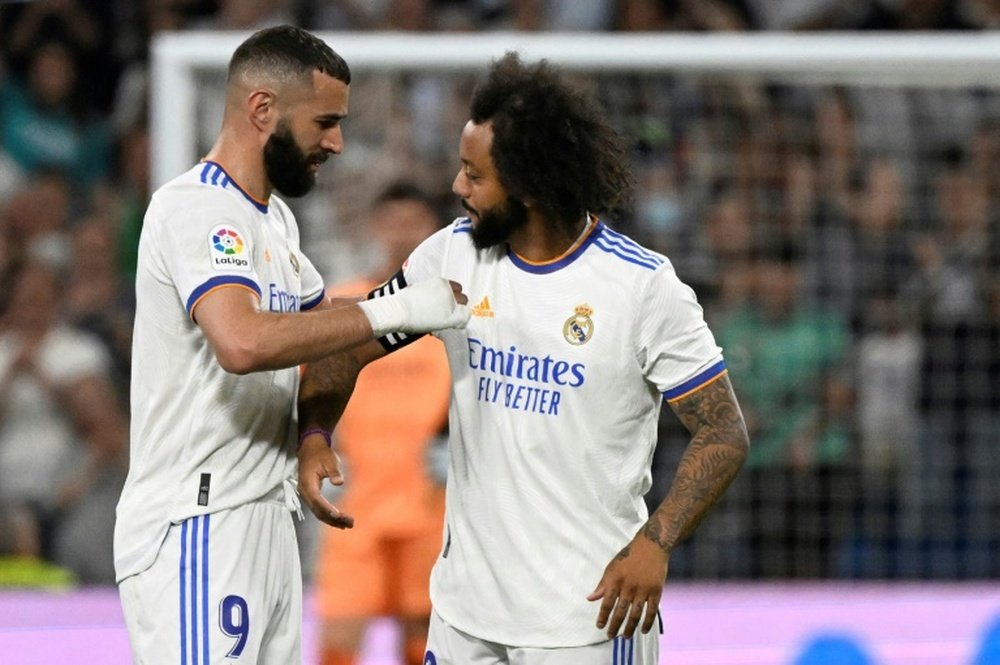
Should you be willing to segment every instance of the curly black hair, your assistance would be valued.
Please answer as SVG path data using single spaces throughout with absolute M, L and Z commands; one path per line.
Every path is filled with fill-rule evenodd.
M 491 155 L 502 184 L 514 198 L 532 203 L 545 215 L 571 228 L 585 212 L 618 216 L 629 212 L 635 182 L 627 162 L 625 143 L 611 125 L 606 115 L 594 98 L 570 86 L 546 60 L 530 65 L 524 64 L 516 52 L 508 52 L 504 57 L 492 63 L 487 79 L 476 87 L 470 106 L 470 118 L 476 125 L 492 120 L 493 136 Z

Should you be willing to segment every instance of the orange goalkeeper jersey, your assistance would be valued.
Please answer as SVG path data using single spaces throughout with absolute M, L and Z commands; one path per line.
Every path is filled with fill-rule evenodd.
M 450 373 L 444 347 L 438 339 L 429 335 L 366 366 L 360 373 L 355 390 L 337 427 L 335 435 L 339 451 L 346 464 L 346 491 L 337 503 L 347 513 L 354 516 L 365 529 L 377 529 L 385 536 L 403 536 L 435 525 L 439 530 L 442 520 L 444 491 L 430 480 L 426 471 L 425 454 L 428 441 L 442 430 L 447 421 L 450 390 Z M 363 295 L 376 285 L 372 280 L 358 280 L 328 289 L 329 296 Z

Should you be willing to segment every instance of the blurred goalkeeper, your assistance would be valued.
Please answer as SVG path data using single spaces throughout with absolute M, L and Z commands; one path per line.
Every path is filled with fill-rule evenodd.
M 348 113 L 350 73 L 346 62 L 317 37 L 296 28 L 285 26 L 256 32 L 238 47 L 229 64 L 225 112 L 220 136 L 203 161 L 157 190 L 148 208 L 139 245 L 132 378 L 131 467 L 119 504 L 115 535 L 115 567 L 135 663 L 276 663 L 301 663 L 301 571 L 291 513 L 298 510 L 295 482 L 298 435 L 296 396 L 300 384 L 297 366 L 399 331 L 412 333 L 465 325 L 468 315 L 459 287 L 438 276 L 381 300 L 332 308 L 321 277 L 300 249 L 298 228 L 289 207 L 272 192 L 298 198 L 312 189 L 320 164 L 343 149 L 341 122 Z M 353 519 L 328 504 L 320 518 L 339 528 L 352 527 Z M 323 460 L 323 474 L 342 482 L 333 457 Z M 307 371 L 301 390 L 327 379 Z M 306 429 L 300 437 L 329 443 L 327 435 Z M 306 475 L 319 458 L 300 461 Z
M 526 65 L 513 53 L 492 65 L 487 79 L 476 89 L 459 146 L 460 168 L 452 186 L 468 213 L 421 244 L 386 285 L 371 294 L 374 300 L 418 280 L 441 276 L 464 284 L 473 313 L 467 328 L 437 332 L 447 348 L 452 377 L 446 519 L 441 550 L 431 577 L 432 614 L 424 665 L 648 665 L 658 660 L 658 608 L 672 549 L 689 534 L 726 489 L 745 460 L 750 443 L 720 349 L 706 325 L 693 291 L 678 279 L 669 260 L 611 229 L 600 217 L 622 209 L 633 185 L 622 143 L 593 99 L 570 88 L 548 64 Z M 657 419 L 665 399 L 692 435 L 665 500 L 648 516 L 643 497 L 651 485 L 650 462 L 657 439 Z M 328 386 L 332 394 L 346 395 L 361 366 L 412 341 L 415 335 L 389 335 L 338 356 L 340 384 Z
M 446 427 L 451 386 L 447 359 L 441 342 L 426 335 L 412 345 L 364 369 L 334 435 L 335 449 L 342 456 L 349 478 L 337 505 L 357 518 L 357 526 L 347 533 L 327 528 L 321 536 L 315 575 L 317 612 L 321 620 L 319 665 L 355 665 L 369 620 L 377 616 L 391 616 L 399 627 L 401 663 L 422 665 L 431 605 L 428 589 L 430 573 L 439 552 L 444 512 L 444 476 L 435 463 L 447 446 L 440 434 Z M 365 227 L 377 253 L 375 269 L 369 275 L 340 284 L 329 291 L 332 297 L 367 292 L 396 270 L 419 243 L 442 227 L 440 219 L 429 197 L 414 184 L 402 181 L 390 185 L 376 198 Z

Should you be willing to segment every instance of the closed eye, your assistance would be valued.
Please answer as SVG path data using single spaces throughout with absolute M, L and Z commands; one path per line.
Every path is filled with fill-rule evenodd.
M 315 121 L 319 128 L 325 131 L 333 128 L 339 125 L 344 116 L 335 114 L 328 114 L 315 117 Z

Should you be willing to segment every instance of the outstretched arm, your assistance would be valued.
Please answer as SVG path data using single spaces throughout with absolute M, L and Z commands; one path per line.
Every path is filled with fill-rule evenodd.
M 381 297 L 333 308 L 328 302 L 309 312 L 281 313 L 260 310 L 257 295 L 245 288 L 219 288 L 212 291 L 195 305 L 192 314 L 212 348 L 219 363 L 226 371 L 238 374 L 291 367 L 307 362 L 314 362 L 331 354 L 342 352 L 392 332 L 419 333 L 451 327 L 464 327 L 469 317 L 466 298 L 458 284 L 441 278 L 431 278 Z
M 675 478 L 665 498 L 632 540 L 608 565 L 590 600 L 602 599 L 597 622 L 599 628 L 607 627 L 608 637 L 616 636 L 621 628 L 624 636 L 631 637 L 642 619 L 642 633 L 652 629 L 667 572 L 670 553 L 677 544 L 691 533 L 730 484 L 747 456 L 749 441 L 743 418 L 728 376 L 724 375 L 700 390 L 670 405 L 692 436 L 679 464 Z

